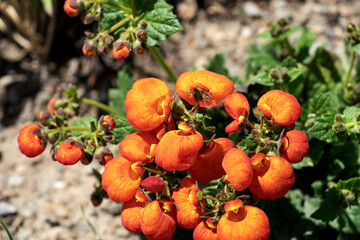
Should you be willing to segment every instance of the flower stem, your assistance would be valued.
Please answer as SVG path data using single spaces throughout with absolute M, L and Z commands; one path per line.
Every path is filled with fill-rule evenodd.
M 351 74 L 354 64 L 355 59 L 355 55 L 356 55 L 354 51 L 351 52 L 350 63 L 349 68 L 347 72 L 346 76 L 343 82 L 343 88 L 344 90 L 347 86 L 349 82 Z
M 94 106 L 109 113 L 111 113 L 115 115 L 125 119 L 125 116 L 122 114 L 118 112 L 114 109 L 106 105 L 90 99 L 84 98 L 82 98 L 81 97 L 80 102 L 83 103 Z
M 360 121 L 356 122 L 357 121 L 353 122 L 346 123 L 346 125 L 345 125 L 347 129 L 351 128 L 356 125 L 359 124 L 360 124 Z
M 2 225 L 6 232 L 8 236 L 9 240 L 13 240 L 12 236 L 10 232 L 7 228 L 5 224 L 0 220 L 0 224 Z
M 129 21 L 130 21 L 131 17 L 130 15 L 128 16 L 112 26 L 106 31 L 107 34 L 111 33 L 116 30 Z
M 135 1 L 133 0 L 131 0 L 132 14 L 135 18 L 137 15 L 136 6 L 135 5 Z
M 125 12 L 130 14 L 131 13 L 131 9 L 123 6 L 119 4 L 114 3 L 110 1 L 104 0 L 86 0 L 86 2 L 90 2 L 91 4 L 91 2 L 95 3 L 104 4 Z
M 148 46 L 148 48 L 151 53 L 156 60 L 161 66 L 165 71 L 172 82 L 176 83 L 177 79 L 176 75 L 174 73 L 171 69 L 166 63 L 163 57 L 157 48 L 153 46 Z
M 51 133 L 63 132 L 70 131 L 86 131 L 91 132 L 91 129 L 89 127 L 77 126 L 68 126 L 66 127 L 62 127 L 54 129 L 50 129 L 46 132 Z

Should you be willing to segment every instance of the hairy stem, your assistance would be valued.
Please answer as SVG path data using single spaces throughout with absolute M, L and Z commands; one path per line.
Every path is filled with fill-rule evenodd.
M 87 2 L 94 3 L 104 4 L 117 9 L 120 10 L 121 10 L 129 14 L 132 12 L 130 8 L 125 7 L 119 4 L 117 4 L 107 0 L 86 0 Z
M 350 63 L 349 68 L 347 72 L 346 76 L 343 82 L 343 89 L 347 88 L 347 86 L 349 82 L 351 75 L 352 70 L 354 65 L 355 59 L 355 55 L 356 55 L 354 51 L 351 52 Z
M 111 113 L 122 118 L 124 118 L 126 117 L 122 114 L 118 112 L 114 109 L 106 105 L 90 99 L 85 98 L 81 98 L 80 101 L 82 103 L 83 103 L 94 106 L 109 113 Z
M 161 66 L 165 71 L 172 82 L 176 83 L 177 79 L 176 75 L 174 73 L 171 69 L 166 63 L 163 57 L 157 48 L 152 46 L 149 46 L 148 48 L 151 53 L 156 60 Z

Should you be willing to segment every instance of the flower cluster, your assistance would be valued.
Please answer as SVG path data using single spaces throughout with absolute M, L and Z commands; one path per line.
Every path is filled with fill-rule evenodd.
M 254 115 L 260 123 L 251 123 L 250 118 L 250 106 L 245 95 L 234 91 L 234 86 L 227 77 L 205 70 L 182 73 L 176 84 L 176 94 L 172 97 L 169 89 L 163 81 L 155 78 L 138 79 L 126 96 L 125 105 L 128 121 L 141 132 L 132 133 L 123 139 L 118 146 L 120 156 L 108 161 L 102 174 L 102 186 L 112 201 L 124 202 L 121 218 L 124 227 L 133 232 L 143 232 L 148 239 L 171 239 L 177 226 L 187 229 L 194 229 L 193 236 L 195 240 L 223 239 L 266 239 L 270 233 L 270 226 L 266 214 L 259 208 L 255 206 L 259 199 L 276 199 L 285 195 L 295 182 L 295 175 L 291 164 L 300 162 L 308 153 L 307 137 L 302 131 L 292 130 L 301 113 L 301 107 L 294 96 L 279 90 L 271 90 L 259 98 Z M 224 100 L 224 109 L 233 120 L 224 130 L 228 133 L 243 131 L 257 144 L 256 149 L 244 151 L 228 138 L 216 138 L 213 127 L 206 126 L 205 118 L 211 118 L 206 112 L 207 108 L 220 104 Z M 211 190 L 212 183 L 217 183 L 217 188 Z
M 39 114 L 39 123 L 32 123 L 21 129 L 18 138 L 19 148 L 27 157 L 35 157 L 43 152 L 48 142 L 52 144 L 51 150 L 53 159 L 65 165 L 72 165 L 80 161 L 84 164 L 89 164 L 94 157 L 104 166 L 104 172 L 98 178 L 100 182 L 92 196 L 92 201 L 95 206 L 99 205 L 105 195 L 115 202 L 124 202 L 121 217 L 123 227 L 133 232 L 143 232 L 148 239 L 171 239 L 177 226 L 186 229 L 194 229 L 193 236 L 195 240 L 222 239 L 266 239 L 270 233 L 270 225 L 266 214 L 259 208 L 255 206 L 261 199 L 276 199 L 285 195 L 295 182 L 295 175 L 291 164 L 298 163 L 307 155 L 309 148 L 306 135 L 298 130 L 293 130 L 294 124 L 301 115 L 301 107 L 294 96 L 279 90 L 269 91 L 260 97 L 254 110 L 254 116 L 250 116 L 250 105 L 245 95 L 234 91 L 234 85 L 227 77 L 205 70 L 199 70 L 181 74 L 176 83 L 176 94 L 172 96 L 169 87 L 162 81 L 155 78 L 138 79 L 127 93 L 125 101 L 126 117 L 129 123 L 140 131 L 125 136 L 118 145 L 120 156 L 115 157 L 106 145 L 112 138 L 111 133 L 116 127 L 115 119 L 108 115 L 103 116 L 96 122 L 91 120 L 90 127 L 76 126 L 70 123 L 70 118 L 77 116 L 81 100 L 76 97 L 76 91 L 73 87 L 66 91 L 62 91 L 59 97 L 50 99 L 47 110 Z M 237 139 L 223 138 L 216 138 L 216 128 L 208 125 L 206 120 L 212 118 L 207 110 L 211 107 L 223 105 L 232 120 L 225 128 L 225 133 L 240 133 L 243 139 L 251 140 L 257 146 L 253 149 L 243 148 Z
M 111 52 L 114 58 L 115 59 L 120 61 L 126 59 L 132 51 L 136 54 L 143 55 L 146 51 L 146 44 L 148 37 L 148 35 L 146 31 L 147 25 L 144 20 L 138 21 L 136 26 L 131 26 L 121 33 L 118 38 L 116 34 L 116 40 L 110 33 L 117 30 L 131 18 L 124 18 L 124 22 L 120 22 L 118 26 L 116 25 L 108 29 L 96 28 L 92 31 L 85 31 L 86 39 L 82 48 L 83 54 L 88 57 L 94 57 L 97 53 L 104 54 Z M 95 1 L 85 0 L 66 0 L 64 3 L 63 8 L 66 14 L 70 17 L 82 16 L 81 17 L 83 24 L 88 24 L 100 21 L 102 16 L 102 8 L 101 4 Z

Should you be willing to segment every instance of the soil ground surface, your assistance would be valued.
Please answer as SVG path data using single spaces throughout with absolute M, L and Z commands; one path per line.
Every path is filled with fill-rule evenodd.
M 51 160 L 48 148 L 41 156 L 30 159 L 19 153 L 17 142 L 18 132 L 24 125 L 34 121 L 38 112 L 45 109 L 48 101 L 55 93 L 56 87 L 70 83 L 77 85 L 80 95 L 107 103 L 107 89 L 116 86 L 116 72 L 124 63 L 114 61 L 111 56 L 96 57 L 91 59 L 82 56 L 81 51 L 83 26 L 77 18 L 73 19 L 67 18 L 59 9 L 59 20 L 47 62 L 31 51 L 21 55 L 24 49 L 13 41 L 11 35 L 0 31 L 0 115 L 1 119 L 0 132 L 0 218 L 8 227 L 15 239 L 58 240 L 67 239 L 96 239 L 87 221 L 91 222 L 102 239 L 129 239 L 134 240 L 145 239 L 142 235 L 130 233 L 122 227 L 120 218 L 121 204 L 106 200 L 98 207 L 93 207 L 89 199 L 96 181 L 92 173 L 92 167 L 102 172 L 102 167 L 95 162 L 87 166 L 79 164 L 67 167 Z M 194 66 L 202 68 L 209 58 L 219 52 L 225 52 L 227 56 L 227 65 L 231 75 L 243 75 L 246 47 L 249 43 L 262 40 L 255 37 L 266 29 L 269 23 L 282 17 L 290 20 L 291 25 L 309 26 L 316 35 L 315 46 L 325 45 L 340 56 L 344 56 L 344 44 L 345 28 L 348 22 L 360 23 L 360 1 L 352 0 L 308 0 L 298 1 L 272 0 L 266 1 L 184 0 L 173 1 L 184 30 L 171 36 L 169 40 L 162 43 L 161 48 L 168 64 L 179 74 L 189 70 Z M 166 80 L 167 76 L 148 53 L 143 56 L 133 56 L 126 61 L 134 65 L 134 78 L 155 77 Z M 98 115 L 97 110 L 92 108 L 81 108 L 83 113 Z M 0 239 L 8 239 L 4 230 L 0 227 Z

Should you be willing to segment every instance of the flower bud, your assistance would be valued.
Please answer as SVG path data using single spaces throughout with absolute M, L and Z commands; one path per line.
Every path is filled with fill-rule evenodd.
M 131 48 L 129 43 L 127 42 L 115 42 L 113 46 L 112 54 L 114 58 L 115 59 L 120 61 L 123 60 L 129 56 L 131 52 Z
M 76 0 L 66 0 L 64 3 L 63 8 L 66 14 L 70 17 L 75 17 L 79 14 L 77 12 L 78 10 L 78 5 Z
M 145 42 L 147 41 L 148 35 L 145 31 L 141 30 L 137 33 L 137 37 L 141 42 Z
M 142 181 L 140 185 L 143 188 L 147 191 L 153 192 L 154 193 L 158 193 L 162 192 L 165 187 L 165 185 L 162 179 L 158 177 L 154 176 L 150 176 Z
M 133 46 L 136 46 L 132 48 L 134 48 L 134 50 L 135 54 L 140 55 L 141 55 L 145 54 L 146 50 L 146 46 L 144 42 L 141 42 L 137 40 L 137 41 L 134 42 Z
M 46 144 L 46 138 L 42 137 L 39 126 L 35 123 L 31 123 L 22 128 L 19 133 L 17 140 L 19 145 L 19 149 L 22 153 L 28 157 L 35 157 L 39 155 L 45 150 Z
M 138 25 L 141 29 L 146 29 L 147 27 L 147 23 L 143 20 L 141 20 Z
M 83 46 L 82 49 L 83 54 L 88 57 L 94 57 L 96 55 L 94 46 L 88 41 L 86 41 Z

